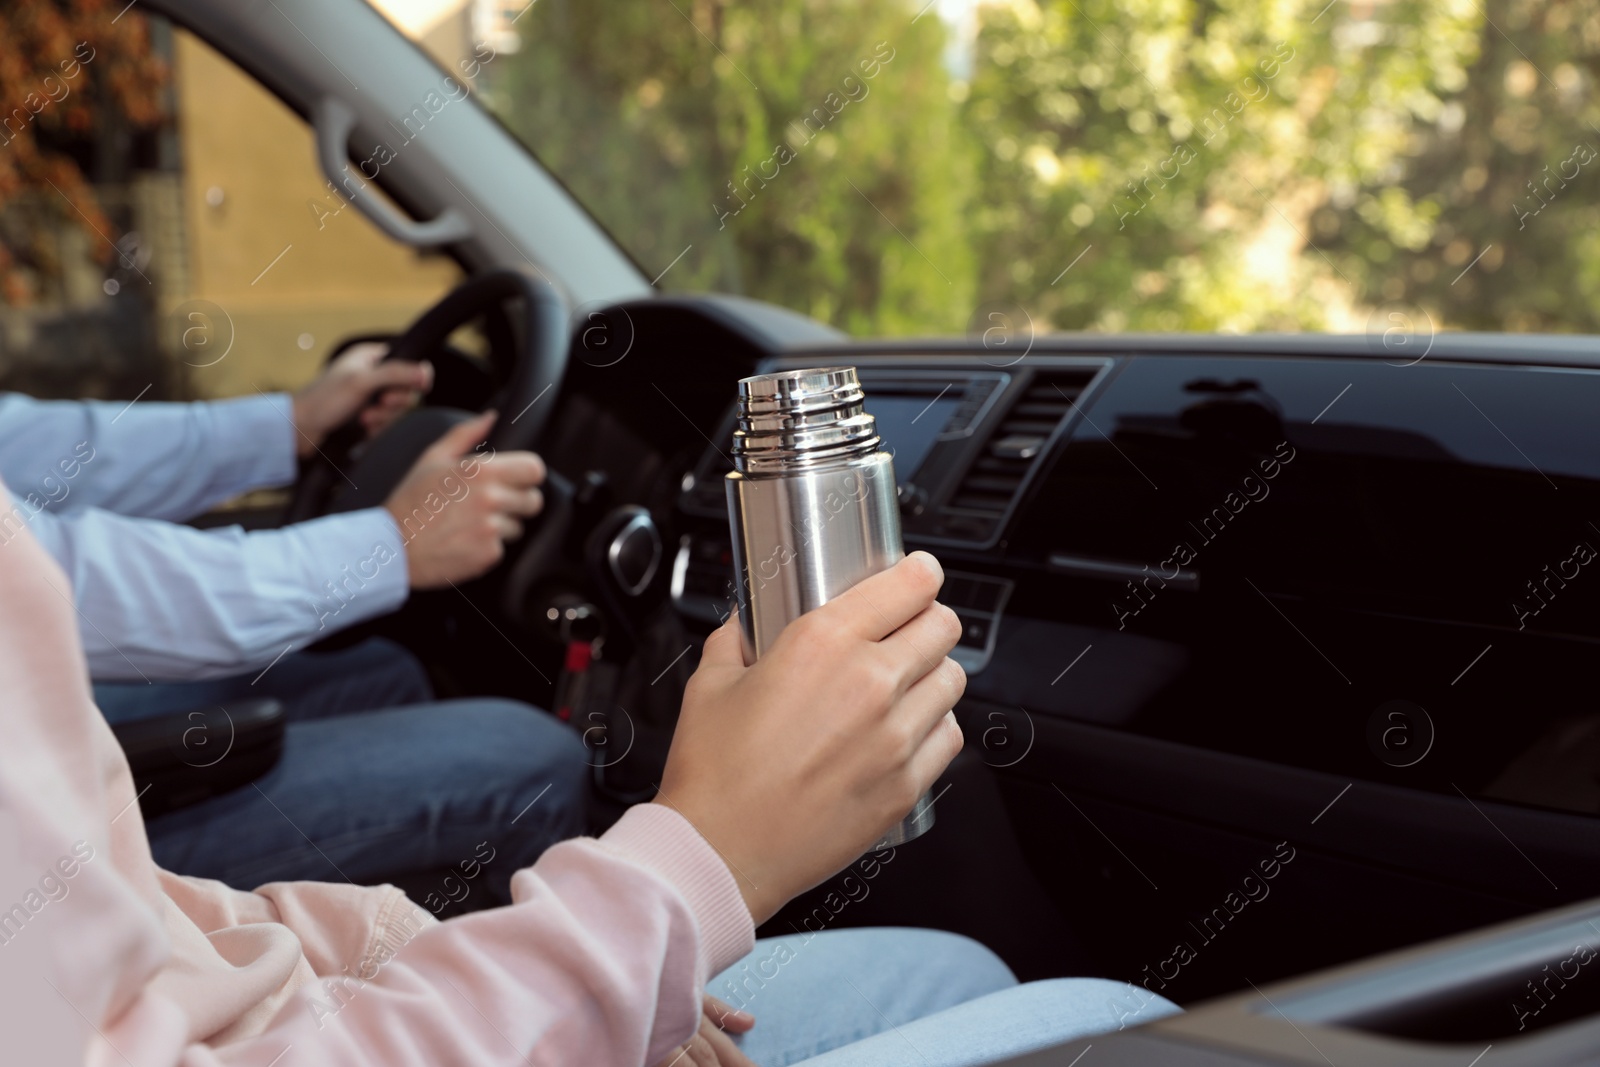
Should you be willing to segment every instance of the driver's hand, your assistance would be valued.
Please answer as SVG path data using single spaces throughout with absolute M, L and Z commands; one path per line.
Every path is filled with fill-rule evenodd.
M 364 342 L 353 345 L 332 361 L 316 379 L 293 396 L 293 415 L 297 433 L 297 453 L 302 459 L 312 454 L 333 430 L 358 415 L 369 437 L 377 434 L 412 407 L 433 384 L 432 364 L 401 361 L 382 362 L 389 346 L 379 342 Z M 380 393 L 376 401 L 368 403 L 373 393 Z
M 435 588 L 481 576 L 504 557 L 504 542 L 522 536 L 522 520 L 539 514 L 544 496 L 537 487 L 545 480 L 546 467 L 538 455 L 524 451 L 485 455 L 473 450 L 486 439 L 497 415 L 491 411 L 452 428 L 420 456 L 384 505 L 399 525 L 406 548 L 410 586 L 414 589 Z
M 689 1041 L 657 1067 L 757 1067 L 754 1063 L 740 1051 L 724 1031 L 739 1034 L 748 1032 L 755 1025 L 755 1020 L 748 1012 L 736 1011 L 714 996 L 704 995 L 703 1010 L 697 1033 Z

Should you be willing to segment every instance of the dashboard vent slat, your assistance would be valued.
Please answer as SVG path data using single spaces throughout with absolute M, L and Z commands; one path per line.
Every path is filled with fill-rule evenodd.
M 1051 419 L 1022 419 L 1010 418 L 1002 426 L 1002 432 L 1010 434 L 1036 434 L 1047 435 L 1052 432 L 1059 418 L 1059 416 Z
M 1074 412 L 1076 399 L 1093 378 L 1093 370 L 1040 370 L 988 433 L 979 452 L 943 506 L 946 532 L 965 539 L 984 540 L 983 531 L 993 530 L 1010 511 L 1034 467 L 1045 455 L 1046 445 L 1064 419 Z

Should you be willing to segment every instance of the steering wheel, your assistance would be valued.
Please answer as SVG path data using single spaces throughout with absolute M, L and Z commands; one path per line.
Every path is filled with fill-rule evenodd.
M 409 326 L 391 345 L 385 359 L 417 362 L 445 352 L 447 339 L 455 329 L 481 316 L 489 316 L 492 347 L 512 349 L 512 358 L 497 358 L 492 369 L 493 393 L 487 404 L 501 413 L 490 433 L 487 446 L 497 451 L 533 449 L 553 409 L 553 402 L 535 403 L 562 383 L 568 356 L 568 313 L 564 300 L 551 284 L 528 271 L 499 268 L 464 281 Z M 316 455 L 305 464 L 293 490 L 284 521 L 294 523 L 326 514 L 382 505 L 419 456 L 446 431 L 476 413 L 457 408 L 426 405 L 411 412 L 363 445 L 363 429 L 355 419 L 330 434 Z M 522 312 L 521 331 L 511 329 L 502 315 L 505 304 L 515 299 Z

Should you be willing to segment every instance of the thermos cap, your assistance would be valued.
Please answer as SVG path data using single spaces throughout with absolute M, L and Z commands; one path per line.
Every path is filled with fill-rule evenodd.
M 749 474 L 773 474 L 828 465 L 877 451 L 879 441 L 874 418 L 863 409 L 864 394 L 854 367 L 828 367 L 783 371 L 740 379 L 737 421 L 731 454 L 737 471 Z

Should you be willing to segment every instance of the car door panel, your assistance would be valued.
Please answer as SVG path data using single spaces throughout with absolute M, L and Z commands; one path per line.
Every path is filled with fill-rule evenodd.
M 1138 983 L 1181 942 L 1208 946 L 1164 994 L 1183 1000 L 1239 988 L 1243 976 L 1268 980 L 1600 894 L 1600 823 L 1583 816 L 1435 795 L 1377 783 L 1360 782 L 1095 726 L 979 704 L 963 711 L 969 737 L 1002 721 L 1015 737 L 1032 737 L 1030 754 L 1004 773 L 1008 809 L 1039 876 L 1112 974 Z M 1195 926 L 1220 907 L 1240 917 L 1220 938 Z M 1269 879 L 1261 868 L 1286 850 L 1294 856 Z
M 1130 979 L 1226 896 L 1280 841 L 1299 851 L 1295 868 L 1172 985 L 1184 999 L 1600 894 L 1600 741 L 1589 694 L 1600 627 L 1600 575 L 1592 565 L 1600 530 L 1600 376 L 1588 370 L 1427 361 L 1402 367 L 1378 359 L 1136 355 L 1097 398 L 1030 491 L 1004 550 L 1017 585 L 989 670 L 1014 675 L 1006 684 L 974 679 L 967 735 L 1029 739 L 1028 755 L 1013 764 L 991 751 L 1030 858 L 1068 913 L 1094 918 L 1109 971 Z M 1099 648 L 1152 695 L 1111 715 L 1088 665 Z M 1043 643 L 1032 637 L 1044 620 L 1074 632 Z

